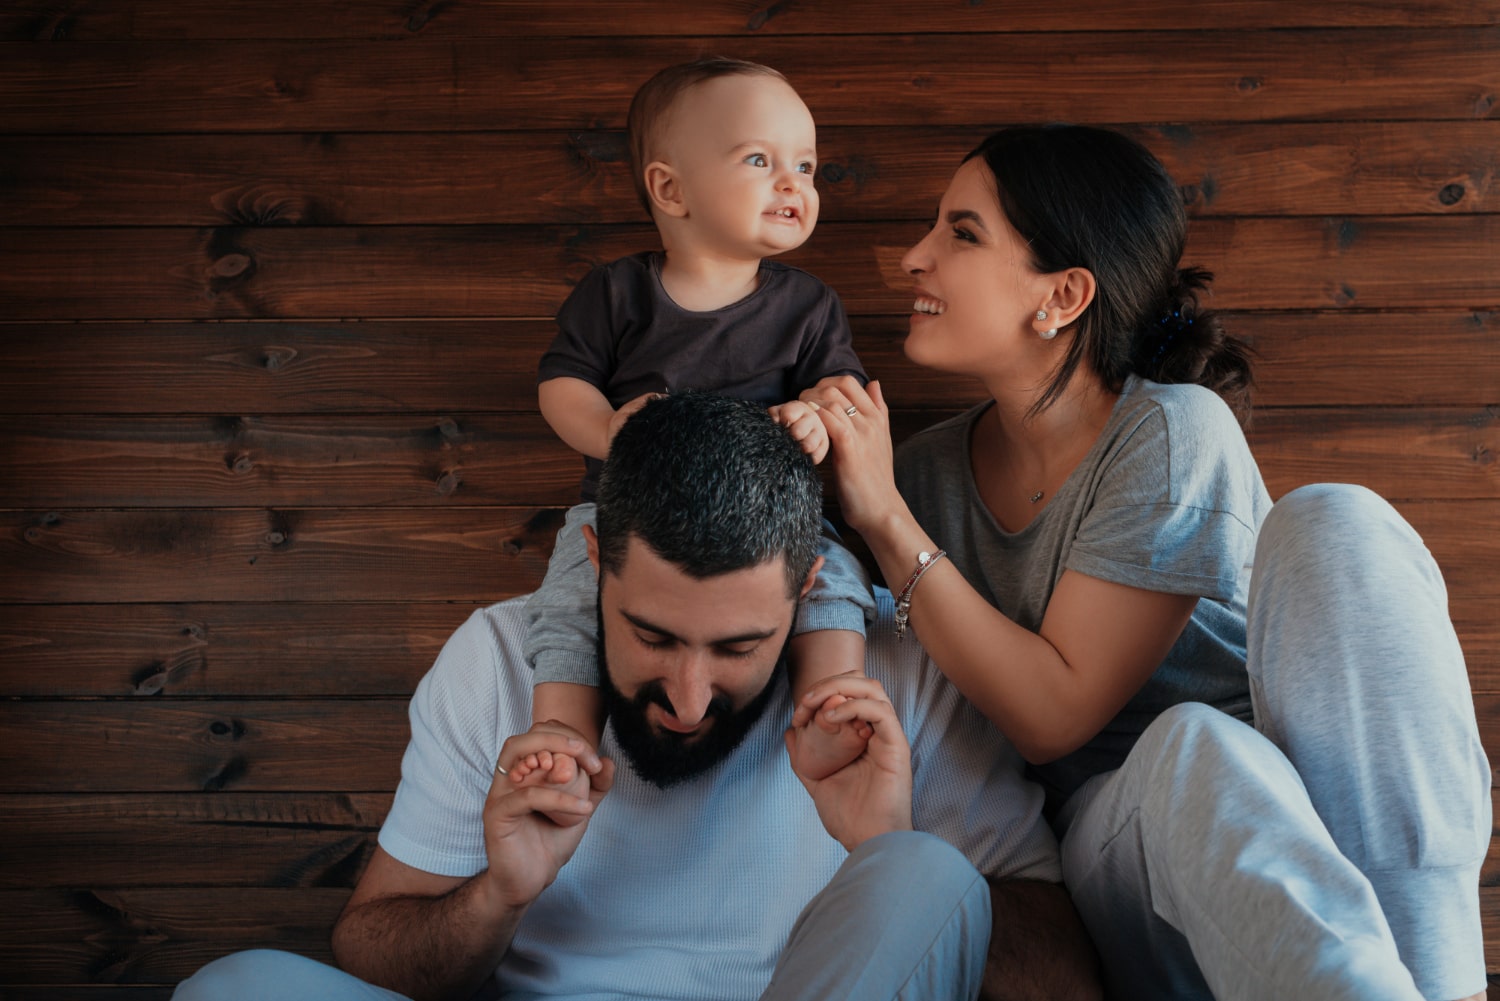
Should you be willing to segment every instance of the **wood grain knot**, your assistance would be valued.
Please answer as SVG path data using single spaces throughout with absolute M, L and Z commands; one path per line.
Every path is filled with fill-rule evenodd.
M 252 259 L 247 255 L 240 253 L 232 253 L 222 256 L 213 262 L 213 271 L 217 276 L 228 278 L 236 277 L 244 273 L 249 267 Z

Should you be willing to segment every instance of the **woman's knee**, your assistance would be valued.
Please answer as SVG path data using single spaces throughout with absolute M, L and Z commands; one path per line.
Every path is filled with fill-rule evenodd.
M 1202 795 L 1249 787 L 1262 787 L 1292 783 L 1300 785 L 1300 778 L 1282 753 L 1252 726 L 1202 703 L 1180 703 L 1165 710 L 1147 727 L 1126 762 L 1125 769 L 1137 772 L 1138 802 L 1150 805 L 1157 813 L 1175 811 L 1184 801 L 1197 801 Z
M 1430 557 L 1419 535 L 1387 501 L 1366 487 L 1352 484 L 1321 483 L 1304 486 L 1289 492 L 1272 506 L 1260 530 L 1255 563 L 1258 569 L 1269 571 L 1279 569 L 1292 574 L 1329 574 L 1336 580 L 1350 573 L 1379 573 L 1395 563 L 1430 563 Z

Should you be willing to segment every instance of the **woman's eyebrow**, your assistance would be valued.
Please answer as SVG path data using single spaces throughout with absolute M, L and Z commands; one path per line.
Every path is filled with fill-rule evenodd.
M 946 220 L 950 225 L 962 221 L 971 221 L 987 234 L 988 230 L 979 214 L 971 210 L 963 209 L 954 209 L 947 213 Z

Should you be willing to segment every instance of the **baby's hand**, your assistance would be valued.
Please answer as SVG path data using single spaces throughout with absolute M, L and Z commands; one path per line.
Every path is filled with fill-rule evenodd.
M 608 423 L 606 430 L 607 442 L 612 443 L 613 439 L 625 422 L 648 402 L 663 395 L 662 393 L 649 392 L 641 395 L 621 405 L 614 413 Z
M 789 746 L 793 768 L 800 775 L 811 780 L 820 780 L 828 777 L 860 757 L 873 734 L 872 726 L 860 720 L 837 722 L 825 718 L 828 711 L 847 701 L 845 696 L 835 694 L 814 707 L 805 703 L 799 705 L 794 715 Z
M 769 412 L 776 421 L 786 427 L 805 453 L 809 455 L 815 464 L 820 463 L 827 454 L 829 446 L 827 431 L 817 413 L 819 406 L 816 402 L 791 401 L 769 408 Z

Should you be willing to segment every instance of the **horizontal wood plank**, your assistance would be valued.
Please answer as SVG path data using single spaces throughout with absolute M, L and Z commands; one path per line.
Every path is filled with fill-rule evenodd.
M 1123 5 L 1114 0 L 1080 0 L 1063 8 L 1044 0 L 1012 0 L 1002 5 L 976 3 L 912 5 L 894 0 L 865 0 L 856 16 L 835 0 L 801 0 L 794 4 L 763 3 L 758 0 L 630 0 L 559 5 L 547 0 L 475 0 L 461 4 L 430 4 L 417 7 L 350 1 L 309 4 L 286 0 L 265 0 L 251 7 L 214 5 L 203 0 L 162 4 L 138 0 L 122 0 L 103 6 L 47 0 L 17 0 L 0 13 L 0 40 L 96 41 L 103 40 L 270 38 L 288 39 L 463 38 L 516 36 L 750 35 L 960 32 L 1073 31 L 1082 23 L 1095 30 L 1406 26 L 1412 28 L 1496 24 L 1496 8 L 1485 0 L 1406 0 L 1339 0 L 1315 5 L 1288 4 L 1281 0 L 1228 0 L 1206 5 L 1188 0 L 1150 0 Z
M 15 703 L 0 719 L 0 793 L 307 792 L 389 793 L 398 784 L 400 759 L 409 737 L 405 700 L 323 700 L 259 701 L 84 701 Z M 1482 693 L 1475 697 L 1481 739 L 1492 760 L 1500 761 L 1500 694 Z
M 489 504 L 563 506 L 577 502 L 582 461 L 536 416 L 494 416 L 453 413 L 420 419 L 399 417 L 173 418 L 149 417 L 0 417 L 0 508 L 15 507 L 397 507 Z M 1278 496 L 1303 483 L 1325 481 L 1360 482 L 1391 500 L 1500 499 L 1500 408 L 1474 410 L 1331 408 L 1266 410 L 1252 423 L 1250 442 L 1272 493 Z M 918 424 L 931 422 L 923 411 Z
M 1363 484 L 1391 501 L 1442 499 L 1500 499 L 1500 406 L 1474 411 L 1387 410 L 1368 408 L 1296 410 L 1288 409 L 1263 412 L 1255 418 L 1248 434 L 1252 449 L 1272 496 L 1280 496 L 1302 484 L 1333 481 Z
M 309 602 L 265 604 L 249 602 L 183 605 L 0 605 L 0 698 L 53 698 L 302 697 L 407 696 L 433 662 L 450 633 L 477 607 L 469 603 L 395 602 L 319 603 Z M 1490 596 L 1452 592 L 1451 608 L 1469 664 L 1471 682 L 1476 691 L 1500 691 L 1500 628 Z
M 322 887 L 351 888 L 365 865 L 390 804 L 391 795 L 333 792 L 308 794 L 203 793 L 130 795 L 66 794 L 0 795 L 0 833 L 8 847 L 0 863 L 0 891 L 37 888 L 197 887 L 207 897 L 214 887 Z
M 468 227 L 140 229 L 11 229 L 0 249 L 0 302 L 13 320 L 389 317 L 552 317 L 576 281 L 591 267 L 654 244 L 653 231 L 640 227 Z M 1447 308 L 1493 309 L 1500 304 L 1500 269 L 1492 249 L 1500 243 L 1500 216 L 1478 215 L 1440 218 L 1203 219 L 1191 226 L 1185 261 L 1215 271 L 1214 304 L 1221 309 L 1427 308 L 1438 302 Z M 784 259 L 811 271 L 836 289 L 851 313 L 904 312 L 911 307 L 911 280 L 901 267 L 902 254 L 923 234 L 917 223 L 823 225 L 812 243 Z
M 18 137 L 0 149 L 0 226 L 359 225 L 633 223 L 646 220 L 631 183 L 623 133 L 606 129 L 543 133 L 71 136 Z M 1184 189 L 1190 212 L 1198 216 L 1283 215 L 1454 214 L 1497 211 L 1489 175 L 1500 150 L 1500 120 L 1464 122 L 1356 122 L 1126 127 L 1125 131 L 1151 147 Z M 820 130 L 818 180 L 822 222 L 908 219 L 925 222 L 959 162 L 983 136 L 982 128 L 827 128 Z
M 244 888 L 204 889 L 77 889 L 0 891 L 0 966 L 6 983 L 24 985 L 75 984 L 174 984 L 214 959 L 245 948 L 284 948 L 330 963 L 329 931 L 349 894 L 347 889 L 301 887 L 293 889 Z M 108 999 L 115 995 L 90 993 L 71 996 Z
M 298 661 L 268 691 L 325 693 L 334 680 L 361 669 L 364 644 L 342 647 L 338 640 L 379 609 L 352 611 L 347 627 L 326 630 L 337 609 L 304 610 L 256 602 L 384 602 L 434 600 L 472 601 L 490 587 L 494 599 L 535 588 L 554 532 L 527 509 L 480 512 L 490 522 L 532 520 L 522 552 L 531 552 L 534 569 L 506 574 L 508 586 L 496 585 L 501 559 L 462 560 L 448 556 L 454 547 L 466 556 L 471 552 L 462 542 L 440 547 L 430 540 L 463 533 L 453 526 L 473 513 L 397 509 L 372 518 L 368 511 L 294 511 L 293 534 L 311 532 L 315 539 L 295 566 L 282 566 L 272 580 L 238 575 L 245 558 L 228 542 L 209 544 L 218 535 L 267 533 L 267 513 L 242 511 L 67 511 L 49 525 L 40 516 L 13 514 L 12 519 L 31 521 L 49 545 L 22 561 L 5 552 L 4 601 L 0 638 L 18 661 L 0 690 L 5 694 L 150 694 L 158 692 L 258 694 L 256 672 L 279 672 L 290 659 Z M 1500 514 L 1495 501 L 1431 501 L 1398 503 L 1435 553 L 1449 586 L 1452 616 L 1467 655 L 1475 689 L 1500 689 L 1500 628 L 1493 613 L 1500 591 L 1493 569 L 1500 557 L 1500 543 L 1488 529 Z M 71 614 L 68 602 L 190 602 L 213 598 L 216 590 L 245 605 L 240 612 L 217 612 L 227 624 L 226 653 L 204 649 L 202 617 L 155 609 L 140 616 L 141 627 L 111 647 L 108 626 L 129 613 L 118 609 L 101 615 L 98 626 L 81 625 L 56 650 L 38 630 Z M 399 692 L 427 666 L 448 620 L 415 613 L 414 634 L 377 659 L 362 691 Z M 205 553 L 187 560 L 171 550 L 179 536 Z M 51 665 L 59 680 L 25 674 L 28 665 Z M 39 617 L 34 629 L 27 625 L 36 604 L 63 606 Z M 90 651 L 76 669 L 57 666 L 77 650 Z M 367 642 L 404 634 L 399 621 Z M 329 671 L 327 680 L 307 682 L 305 672 Z M 224 659 L 225 679 L 207 667 Z M 265 630 L 280 630 L 283 635 L 267 640 Z
M 11 997 L 42 1001 L 52 998 L 126 998 L 137 1001 L 160 996 L 138 989 L 116 993 L 46 993 L 49 985 L 94 984 L 174 984 L 214 958 L 243 948 L 284 947 L 326 962 L 331 960 L 327 935 L 348 894 L 341 889 L 245 889 L 214 891 L 164 889 L 48 891 L 23 890 L 0 892 L 5 917 L 0 942 L 0 966 L 16 972 L 6 980 L 22 985 Z M 1500 889 L 1486 887 L 1480 893 L 1485 925 L 1486 957 L 1489 971 L 1500 970 Z
M 9 443 L 0 453 L 0 507 L 106 506 L 159 507 L 279 506 L 316 507 L 482 504 L 572 505 L 578 500 L 584 461 L 554 434 L 539 415 L 494 416 L 453 413 L 427 417 L 203 418 L 103 417 L 0 418 L 0 439 Z
M 550 319 L 483 321 L 328 322 L 0 324 L 0 414 L 255 414 L 497 412 L 535 413 L 535 368 L 555 329 Z M 1450 311 L 1382 313 L 1352 312 L 1224 313 L 1226 327 L 1254 344 L 1257 408 L 1317 406 L 1451 406 L 1479 408 L 1500 399 L 1500 340 L 1495 313 Z M 950 409 L 985 399 L 979 383 L 918 368 L 902 356 L 906 317 L 856 315 L 851 320 L 860 357 L 897 410 Z
M 617 38 L 462 38 L 445 41 L 364 42 L 273 40 L 8 45 L 0 65 L 0 132 L 45 134 L 232 131 L 263 132 L 491 130 L 498 121 L 513 129 L 621 127 L 634 89 L 660 67 L 709 51 L 771 64 L 788 75 L 822 125 L 967 125 L 980 121 L 1175 122 L 1297 120 L 1467 120 L 1493 117 L 1500 84 L 1500 28 L 1182 31 L 1171 36 L 1170 58 L 1163 58 L 1163 37 L 1155 32 L 878 35 L 850 36 L 834 46 L 818 36 L 737 39 L 640 37 L 623 46 Z
M 133 696 L 143 698 L 220 696 L 285 697 L 409 696 L 452 632 L 479 606 L 463 602 L 367 602 L 334 604 L 312 601 L 269 604 L 240 601 L 220 604 L 160 605 L 82 605 L 0 606 L 0 698 Z
M 392 792 L 399 780 L 400 760 L 409 737 L 406 698 L 338 700 L 137 700 L 21 702 L 10 705 L 0 717 L 0 793 L 255 791 L 300 792 Z
M 0 511 L 0 603 L 355 601 L 494 600 L 533 590 L 540 582 L 563 513 L 560 509 L 468 508 L 352 510 L 227 509 Z
M 212 959 L 243 948 L 266 947 L 287 948 L 326 962 L 331 960 L 327 933 L 347 897 L 347 891 L 332 889 L 245 889 L 214 891 L 161 889 L 49 891 L 23 890 L 0 892 L 5 918 L 0 944 L 0 966 L 16 973 L 6 979 L 24 986 L 6 996 L 35 1001 L 68 998 L 123 998 L 140 1001 L 160 996 L 138 988 L 112 992 L 47 993 L 48 985 L 176 983 Z M 1480 891 L 1488 970 L 1500 971 L 1500 888 L 1486 888 Z
M 531 320 L 269 323 L 110 324 L 0 324 L 0 413 L 237 414 L 314 413 L 407 413 L 451 408 L 467 411 L 536 412 L 536 366 L 556 330 L 551 318 Z
M 0 511 L 0 604 L 230 601 L 406 601 L 498 599 L 533 589 L 539 581 L 563 513 L 557 509 L 511 508 L 389 509 L 211 509 Z M 1482 500 L 1398 502 L 1397 506 L 1423 534 L 1448 575 L 1451 590 L 1472 598 L 1499 599 L 1500 535 L 1485 528 L 1500 522 L 1500 501 Z

